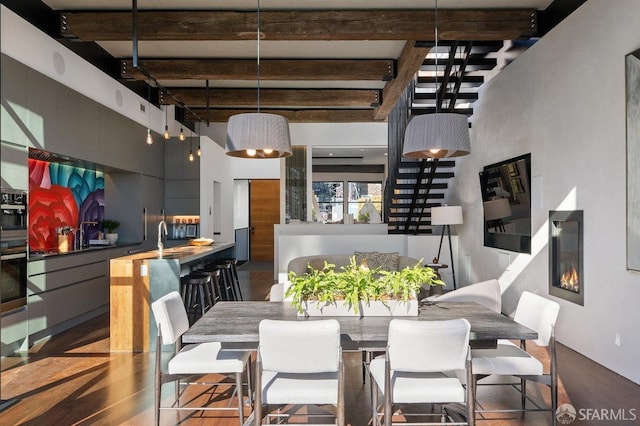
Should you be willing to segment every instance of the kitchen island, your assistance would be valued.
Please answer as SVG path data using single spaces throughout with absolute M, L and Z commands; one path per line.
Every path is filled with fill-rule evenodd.
M 151 303 L 171 291 L 180 291 L 180 278 L 210 261 L 221 258 L 234 257 L 235 243 L 216 243 L 209 246 L 179 246 L 165 249 L 161 252 L 155 250 L 128 255 L 110 260 L 110 351 L 115 352 L 146 352 L 154 345 L 157 331 L 151 312 Z

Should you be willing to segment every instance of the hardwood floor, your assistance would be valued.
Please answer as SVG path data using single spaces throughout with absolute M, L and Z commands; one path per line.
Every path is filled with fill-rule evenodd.
M 5 358 L 2 362 L 2 399 L 17 398 L 18 402 L 0 413 L 0 425 L 152 425 L 154 420 L 153 397 L 153 353 L 109 353 L 109 315 L 102 315 L 32 348 L 29 353 Z M 638 424 L 640 420 L 640 387 L 578 354 L 562 345 L 558 345 L 558 360 L 561 384 L 560 403 L 568 402 L 579 408 L 635 410 L 638 420 L 613 422 L 576 421 L 571 424 L 584 425 Z M 347 375 L 346 390 L 346 422 L 352 426 L 366 426 L 370 420 L 369 386 L 362 384 L 359 353 L 346 353 L 345 358 Z M 273 270 L 263 269 L 273 264 L 254 264 L 250 262 L 239 270 L 245 300 L 266 300 L 273 279 Z M 220 426 L 239 425 L 234 413 L 204 412 L 176 412 L 164 411 L 161 415 L 161 425 L 180 424 L 190 426 L 206 425 Z M 485 387 L 478 390 L 479 400 L 486 405 L 496 406 L 519 405 L 519 397 L 514 391 L 500 387 Z M 534 413 L 521 417 L 517 414 L 510 419 L 479 420 L 479 425 L 550 425 L 549 413 Z M 549 390 L 530 385 L 529 392 L 538 399 L 548 400 Z M 163 396 L 169 401 L 173 392 L 171 383 L 164 386 Z M 219 387 L 213 397 L 225 396 L 226 387 Z M 545 350 L 538 350 L 543 357 Z

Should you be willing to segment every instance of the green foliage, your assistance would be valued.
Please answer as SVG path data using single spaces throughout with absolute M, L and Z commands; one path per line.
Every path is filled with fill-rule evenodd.
M 358 265 L 354 255 L 350 260 L 349 265 L 343 266 L 339 272 L 335 271 L 335 265 L 325 262 L 324 267 L 318 271 L 309 265 L 309 272 L 299 276 L 293 271 L 289 273 L 290 286 L 287 290 L 285 296 L 293 298 L 292 304 L 302 313 L 305 301 L 315 301 L 332 304 L 342 301 L 346 305 L 350 305 L 358 314 L 358 301 L 368 303 L 372 301 L 399 300 L 407 301 L 415 297 L 423 285 L 445 285 L 437 276 L 436 272 L 430 268 L 422 266 L 422 260 L 412 267 L 407 267 L 399 271 L 386 271 L 379 268 L 371 269 L 365 264 Z
M 106 219 L 105 219 L 101 222 L 103 229 L 104 229 L 106 233 L 114 233 L 116 229 L 120 226 L 120 222 L 116 220 Z

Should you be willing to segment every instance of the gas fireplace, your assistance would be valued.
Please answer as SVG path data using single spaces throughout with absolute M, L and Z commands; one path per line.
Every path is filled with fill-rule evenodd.
M 580 305 L 584 304 L 583 248 L 583 247 L 583 211 L 549 211 L 549 294 L 559 297 Z

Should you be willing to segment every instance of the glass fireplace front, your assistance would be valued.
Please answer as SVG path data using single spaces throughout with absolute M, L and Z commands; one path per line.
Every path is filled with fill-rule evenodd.
M 583 211 L 550 211 L 549 216 L 549 290 L 550 294 L 581 305 L 584 303 L 583 250 Z

